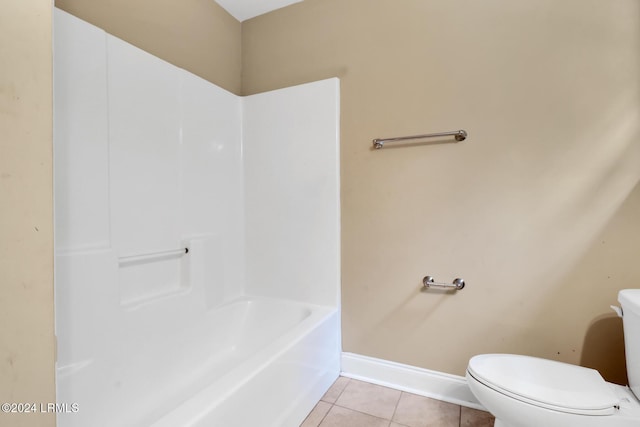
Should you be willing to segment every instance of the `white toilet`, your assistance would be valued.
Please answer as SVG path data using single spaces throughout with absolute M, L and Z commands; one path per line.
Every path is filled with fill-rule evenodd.
M 531 357 L 505 354 L 489 354 L 475 356 L 470 360 L 466 375 L 471 390 L 482 405 L 496 417 L 494 427 L 640 427 L 640 289 L 620 290 L 618 299 L 622 307 L 627 366 L 630 388 L 605 382 L 596 370 L 554 361 Z

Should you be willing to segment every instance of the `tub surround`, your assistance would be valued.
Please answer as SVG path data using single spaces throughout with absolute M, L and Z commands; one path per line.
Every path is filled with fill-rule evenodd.
M 291 372 L 281 384 L 283 397 L 275 407 L 256 407 L 252 414 L 266 425 L 298 425 L 338 374 L 340 349 L 339 306 L 339 273 L 338 80 L 333 79 L 242 99 L 60 10 L 55 10 L 55 162 L 57 393 L 58 402 L 78 402 L 82 410 L 75 414 L 58 414 L 59 427 L 94 425 L 149 426 L 176 408 L 185 427 L 227 418 L 237 403 L 282 372 Z M 201 392 L 210 404 L 188 419 L 180 409 Z

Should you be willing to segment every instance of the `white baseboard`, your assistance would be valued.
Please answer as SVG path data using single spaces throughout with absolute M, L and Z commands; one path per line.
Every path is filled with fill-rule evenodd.
M 351 353 L 342 352 L 341 375 L 347 377 L 356 379 L 444 401 L 475 409 L 486 410 L 477 400 L 469 388 L 465 378 L 458 376 L 374 358 Z

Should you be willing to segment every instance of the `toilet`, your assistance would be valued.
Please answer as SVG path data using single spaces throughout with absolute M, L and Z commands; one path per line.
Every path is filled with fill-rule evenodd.
M 506 354 L 486 354 L 475 356 L 469 361 L 466 376 L 470 389 L 481 404 L 496 417 L 494 427 L 640 427 L 640 289 L 627 289 L 619 292 L 618 299 L 622 308 L 627 366 L 630 387 L 607 383 L 596 370 L 555 361 L 526 356 Z

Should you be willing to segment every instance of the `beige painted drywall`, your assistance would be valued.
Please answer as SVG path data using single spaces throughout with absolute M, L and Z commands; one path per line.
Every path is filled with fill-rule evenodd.
M 599 367 L 610 380 L 623 381 L 620 322 L 611 318 L 609 304 L 616 304 L 617 290 L 640 285 L 640 3 L 636 0 L 534 0 L 516 2 L 507 0 L 310 0 L 243 22 L 243 95 L 334 76 L 341 77 L 342 197 L 342 312 L 343 350 L 461 375 L 472 354 L 494 352 L 515 352 Z M 462 129 L 470 133 L 466 142 L 371 150 L 371 139 Z M 428 274 L 443 282 L 463 277 L 468 287 L 456 294 L 421 292 L 421 279 Z
M 183 68 L 231 92 L 239 94 L 241 86 L 240 76 L 241 64 L 241 24 L 213 0 L 55 0 L 55 6 L 99 27 L 111 34 L 179 67 Z
M 52 137 L 52 65 L 51 2 L 47 0 L 8 0 L 3 2 L 0 19 L 0 196 L 0 403 L 55 403 L 54 367 L 53 258 Z M 55 426 L 55 414 L 41 411 L 38 405 L 36 413 L 25 414 L 0 412 L 0 426 Z

